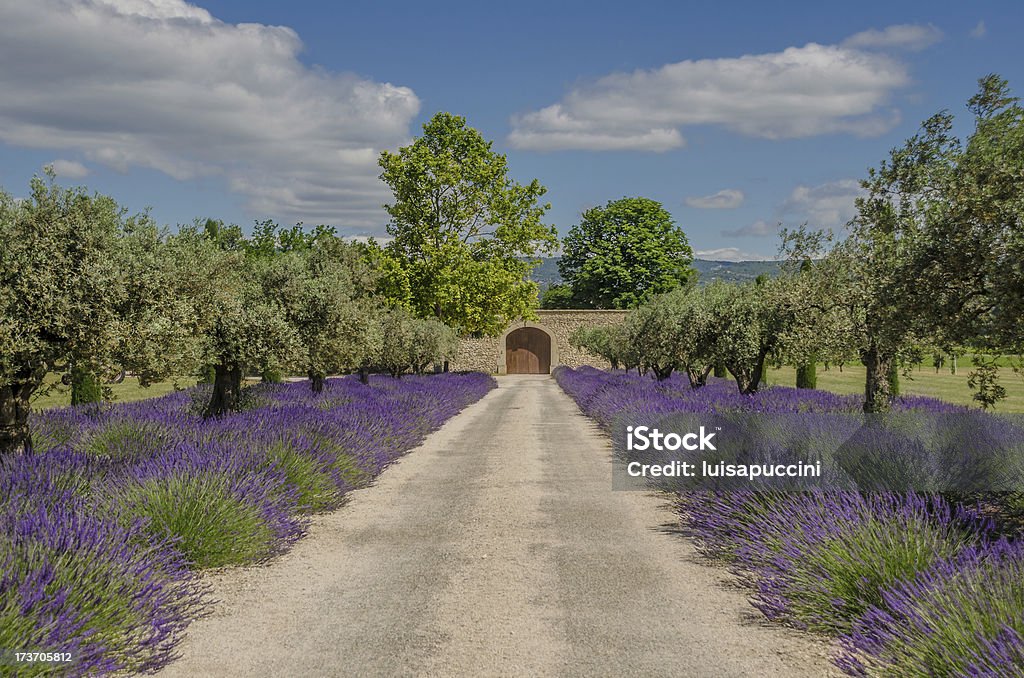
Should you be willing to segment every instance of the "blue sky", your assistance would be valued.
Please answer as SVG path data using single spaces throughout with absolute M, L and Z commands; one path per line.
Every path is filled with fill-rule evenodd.
M 332 224 L 348 235 L 383 235 L 388 192 L 377 178 L 376 155 L 408 142 L 430 115 L 443 110 L 466 116 L 508 159 L 513 176 L 523 181 L 537 177 L 549 190 L 549 219 L 564 236 L 585 208 L 624 196 L 642 195 L 661 201 L 705 258 L 744 259 L 774 255 L 778 223 L 836 227 L 850 217 L 858 180 L 932 113 L 948 107 L 970 128 L 964 105 L 982 74 L 998 72 L 1024 93 L 1024 52 L 1019 38 L 1024 11 L 1018 2 L 904 2 L 816 3 L 710 2 L 408 3 L 203 0 L 43 0 L 0 5 L 0 186 L 17 196 L 44 164 L 55 163 L 61 181 L 108 193 L 134 212 L 150 206 L 157 221 L 171 225 L 210 215 L 247 226 L 257 219 Z

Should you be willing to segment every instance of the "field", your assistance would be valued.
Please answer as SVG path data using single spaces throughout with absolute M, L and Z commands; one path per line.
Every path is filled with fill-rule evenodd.
M 193 377 L 180 377 L 155 383 L 145 388 L 139 385 L 137 380 L 129 377 L 119 384 L 109 384 L 113 397 L 113 402 L 130 402 L 167 395 L 177 390 L 195 386 L 197 380 Z M 70 387 L 58 384 L 54 389 L 38 395 L 32 401 L 32 409 L 41 410 L 68 406 L 70 402 Z M 58 377 L 50 375 L 45 382 L 46 386 L 54 384 Z
M 957 375 L 953 375 L 945 368 L 938 373 L 931 367 L 915 368 L 909 377 L 901 375 L 900 382 L 901 393 L 933 397 L 952 403 L 976 407 L 976 402 L 972 400 L 972 391 L 967 385 L 967 377 L 970 367 L 969 361 L 962 361 Z M 863 394 L 865 379 L 864 366 L 845 366 L 842 372 L 834 365 L 827 371 L 819 364 L 817 374 L 817 388 L 841 394 Z M 1007 398 L 996 405 L 995 412 L 1010 413 L 1024 413 L 1024 380 L 1006 366 L 1000 369 L 1000 382 L 1007 392 Z M 795 382 L 795 368 L 786 366 L 781 368 L 767 370 L 766 380 L 769 385 L 793 386 Z

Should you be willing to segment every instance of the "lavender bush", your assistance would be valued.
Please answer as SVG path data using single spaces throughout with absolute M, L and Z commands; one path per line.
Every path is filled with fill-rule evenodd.
M 982 540 L 986 528 L 968 513 L 957 511 L 940 498 L 909 494 L 839 492 L 792 495 L 778 502 L 749 522 L 736 555 L 742 567 L 756 574 L 756 591 L 752 602 L 769 618 L 828 634 L 848 631 L 852 623 L 872 605 L 882 605 L 882 590 L 893 583 L 917 574 L 937 561 L 952 556 Z
M 313 395 L 306 383 L 262 385 L 248 389 L 245 411 L 214 420 L 201 419 L 194 389 L 136 403 L 58 409 L 34 415 L 32 422 L 36 455 L 0 459 L 0 649 L 72 652 L 76 660 L 70 665 L 17 666 L 18 675 L 97 675 L 117 671 L 150 672 L 169 662 L 188 622 L 205 612 L 210 604 L 194 573 L 194 568 L 257 562 L 284 550 L 302 534 L 306 514 L 336 508 L 350 489 L 364 484 L 456 413 L 494 387 L 493 379 L 483 374 L 448 374 L 397 379 L 374 377 L 368 386 L 352 378 L 328 380 L 322 393 Z M 16 669 L 11 665 L 1 664 L 0 675 Z
M 850 675 L 905 675 L 1024 676 L 1024 546 L 1003 540 L 987 547 L 967 549 L 957 557 L 940 561 L 911 579 L 893 585 L 882 594 L 883 604 L 870 608 L 841 641 L 844 650 L 837 663 Z
M 9 662 L 14 651 L 69 651 L 75 659 L 71 664 L 16 665 L 17 675 L 94 675 L 118 670 L 151 671 L 173 658 L 173 649 L 190 620 L 203 613 L 207 603 L 197 578 L 186 567 L 180 553 L 165 540 L 146 539 L 141 522 L 125 526 L 90 514 L 82 498 L 61 487 L 60 474 L 68 467 L 47 473 L 41 464 L 27 464 L 23 470 L 6 465 L 0 481 L 0 646 L 6 650 L 4 659 Z M 15 665 L 0 666 L 5 676 Z

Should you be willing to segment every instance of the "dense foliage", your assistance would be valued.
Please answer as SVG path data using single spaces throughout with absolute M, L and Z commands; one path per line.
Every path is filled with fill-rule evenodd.
M 306 384 L 258 385 L 246 391 L 246 409 L 218 419 L 204 419 L 200 412 L 209 396 L 202 387 L 136 403 L 57 409 L 33 416 L 36 455 L 9 456 L 0 462 L 0 644 L 7 649 L 72 652 L 72 664 L 23 666 L 28 675 L 93 675 L 121 670 L 152 671 L 169 662 L 189 622 L 209 609 L 210 602 L 194 573 L 196 568 L 259 562 L 285 549 L 303 533 L 306 514 L 336 508 L 350 489 L 362 486 L 445 421 L 494 386 L 493 379 L 481 374 L 447 374 L 400 379 L 373 377 L 369 386 L 352 377 L 327 380 L 320 394 L 312 393 Z
M 667 292 L 695 278 L 695 272 L 691 269 L 692 251 L 685 235 L 661 204 L 651 199 L 636 197 L 609 201 L 604 207 L 595 207 L 584 211 L 579 224 L 572 227 L 563 242 L 563 254 L 557 263 L 561 276 L 570 289 L 574 306 L 580 308 L 633 308 L 656 294 Z
M 287 373 L 307 375 L 314 390 L 321 389 L 327 374 L 385 371 L 397 376 L 406 371 L 420 372 L 454 355 L 455 334 L 436 320 L 403 319 L 403 336 L 408 339 L 397 354 L 390 349 L 385 363 L 384 324 L 408 305 L 408 283 L 379 246 L 346 242 L 327 227 L 281 229 L 271 221 L 259 223 L 248 237 L 236 226 L 203 219 L 170 233 L 155 226 L 146 214 L 129 216 L 110 198 L 58 186 L 52 178 L 32 180 L 30 198 L 19 202 L 0 191 L 0 271 L 0 454 L 30 449 L 28 409 L 49 374 L 71 384 L 74 404 L 102 401 L 105 382 L 132 374 L 143 385 L 172 376 L 209 372 L 213 386 L 204 414 L 217 417 L 240 408 L 244 375 L 255 372 L 266 376 Z
M 538 203 L 547 190 L 535 179 L 524 186 L 509 178 L 506 157 L 491 151 L 492 144 L 461 117 L 440 112 L 423 125 L 423 135 L 394 153 L 386 151 L 380 155 L 381 178 L 394 192 L 394 202 L 384 206 L 391 218 L 387 231 L 394 237 L 386 249 L 408 278 L 412 307 L 419 317 L 433 317 L 468 334 L 499 334 L 512 320 L 529 315 L 537 304 L 537 286 L 526 277 L 538 262 L 534 255 L 552 250 L 556 243 L 555 230 L 540 221 L 550 205 Z

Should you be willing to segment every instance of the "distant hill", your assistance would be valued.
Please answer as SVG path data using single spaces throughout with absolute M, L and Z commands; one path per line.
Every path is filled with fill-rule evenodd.
M 692 266 L 699 272 L 698 283 L 705 284 L 717 280 L 728 282 L 739 282 L 752 281 L 762 274 L 773 276 L 777 275 L 779 271 L 779 262 L 771 261 L 752 261 L 732 262 L 695 259 Z M 531 278 L 543 287 L 562 282 L 558 267 L 558 257 L 542 258 L 542 263 L 533 271 Z

